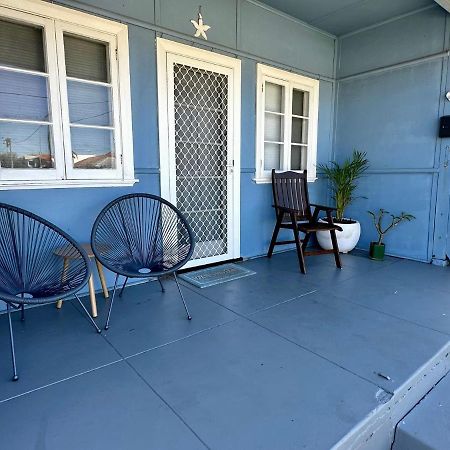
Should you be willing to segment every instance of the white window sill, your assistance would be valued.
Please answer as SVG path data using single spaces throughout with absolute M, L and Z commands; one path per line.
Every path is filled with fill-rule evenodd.
M 252 181 L 253 181 L 257 184 L 271 184 L 272 181 L 271 178 L 253 178 Z M 310 183 L 314 182 L 318 179 L 317 177 L 309 178 L 308 176 L 307 182 Z
M 269 184 L 271 183 L 271 179 L 269 178 L 253 178 L 252 180 L 257 184 Z
M 66 188 L 82 188 L 105 187 L 119 187 L 132 186 L 140 180 L 136 179 L 116 180 L 106 180 L 50 180 L 28 181 L 19 180 L 15 181 L 10 181 L 0 180 L 0 190 L 34 189 L 43 189 Z

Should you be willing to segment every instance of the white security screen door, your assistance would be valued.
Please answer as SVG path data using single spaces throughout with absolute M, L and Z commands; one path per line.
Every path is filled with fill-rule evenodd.
M 196 241 L 195 251 L 189 266 L 196 266 L 239 257 L 239 178 L 240 70 L 240 62 L 235 59 L 164 40 L 158 39 L 159 117 L 161 173 L 161 195 L 177 206 L 187 218 L 193 230 Z

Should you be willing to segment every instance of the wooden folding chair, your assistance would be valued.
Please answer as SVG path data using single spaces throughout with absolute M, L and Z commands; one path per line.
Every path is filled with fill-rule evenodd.
M 272 170 L 272 185 L 275 213 L 276 211 L 276 223 L 267 256 L 271 258 L 275 245 L 296 244 L 300 269 L 304 275 L 306 272 L 304 256 L 321 254 L 334 253 L 335 260 L 337 268 L 342 268 L 336 235 L 336 231 L 342 231 L 342 228 L 333 223 L 332 213 L 336 208 L 314 204 L 310 204 L 309 199 L 307 181 L 307 171 L 299 172 L 290 171 L 281 173 Z M 330 231 L 333 250 L 325 250 L 305 251 L 312 233 L 316 233 L 318 231 Z M 280 229 L 289 229 L 293 230 L 294 240 L 288 241 L 277 241 L 277 237 Z M 327 221 L 323 222 L 319 221 L 319 215 L 320 211 L 325 212 Z M 303 241 L 300 240 L 299 231 L 305 234 Z M 315 207 L 312 215 L 311 211 L 311 207 Z

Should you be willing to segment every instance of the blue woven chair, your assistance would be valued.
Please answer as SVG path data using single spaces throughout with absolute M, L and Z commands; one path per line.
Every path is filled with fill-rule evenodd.
M 118 198 L 110 203 L 101 211 L 94 224 L 91 237 L 91 243 L 92 249 L 98 261 L 104 266 L 116 274 L 114 288 L 109 307 L 105 328 L 109 328 L 110 316 L 116 292 L 119 275 L 126 277 L 119 296 L 121 296 L 129 278 L 157 278 L 164 293 L 161 277 L 170 274 L 174 276 L 188 319 L 192 319 L 177 279 L 176 272 L 189 261 L 194 249 L 193 233 L 187 221 L 180 211 L 170 203 L 160 197 L 149 194 L 139 193 L 126 195 Z
M 13 370 L 13 380 L 18 381 L 13 331 L 11 317 L 11 310 L 20 309 L 24 321 L 24 306 L 50 303 L 71 297 L 75 297 L 97 331 L 101 332 L 76 293 L 87 284 L 90 274 L 89 261 L 85 252 L 72 238 L 59 228 L 35 214 L 11 205 L 0 203 L 0 300 L 6 303 L 8 319 Z M 68 267 L 64 267 L 63 260 L 56 255 L 61 248 L 66 254 L 73 259 L 73 263 Z

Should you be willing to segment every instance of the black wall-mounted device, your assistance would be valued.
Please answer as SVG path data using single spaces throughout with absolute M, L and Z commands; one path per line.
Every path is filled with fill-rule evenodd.
M 448 116 L 443 116 L 440 118 L 439 137 L 442 138 L 449 138 L 450 136 L 450 116 L 446 115 Z

